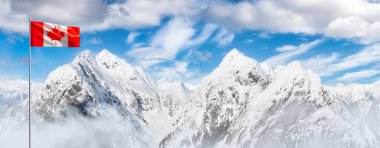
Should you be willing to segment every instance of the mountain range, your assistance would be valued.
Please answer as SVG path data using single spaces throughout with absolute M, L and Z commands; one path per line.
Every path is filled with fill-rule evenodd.
M 380 143 L 380 81 L 370 84 L 356 84 L 333 86 L 322 85 L 320 77 L 311 71 L 303 69 L 300 63 L 293 62 L 285 66 L 280 65 L 274 68 L 259 62 L 241 53 L 236 49 L 232 49 L 223 59 L 221 63 L 194 88 L 180 81 L 154 80 L 142 68 L 135 66 L 105 50 L 95 55 L 86 50 L 81 53 L 70 63 L 59 67 L 52 71 L 43 84 L 32 82 L 32 120 L 36 147 L 92 147 L 96 148 L 115 147 L 160 147 L 164 148 L 181 147 L 200 148 L 221 147 L 301 147 L 377 147 Z M 0 147 L 23 147 L 12 141 L 17 141 L 26 134 L 27 114 L 28 83 L 22 80 L 13 81 L 0 79 Z

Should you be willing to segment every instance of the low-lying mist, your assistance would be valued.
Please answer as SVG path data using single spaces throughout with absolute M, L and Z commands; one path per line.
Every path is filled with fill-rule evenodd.
M 116 112 L 111 110 L 106 116 L 90 117 L 85 117 L 79 114 L 73 115 L 62 120 L 58 120 L 53 122 L 32 120 L 32 147 L 37 148 L 114 148 L 129 147 L 133 148 L 146 147 L 154 147 L 152 142 L 153 140 L 150 133 L 144 127 L 133 125 L 133 122 L 129 122 L 129 119 L 125 119 Z M 26 119 L 20 124 L 14 122 L 18 120 L 11 119 L 7 119 L 3 117 L 0 118 L 3 126 L 0 129 L 0 148 L 23 148 L 28 147 L 28 122 Z M 17 116 L 13 116 L 12 117 L 17 118 Z M 37 119 L 34 115 L 33 118 Z

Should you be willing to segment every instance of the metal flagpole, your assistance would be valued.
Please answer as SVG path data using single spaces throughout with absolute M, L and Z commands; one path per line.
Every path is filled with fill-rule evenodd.
M 28 66 L 29 72 L 28 76 L 29 80 L 29 98 L 28 103 L 29 119 L 29 148 L 31 148 L 31 26 L 30 22 L 31 24 L 31 20 L 29 17 L 29 49 L 28 53 L 29 51 L 28 57 L 29 55 L 28 62 Z

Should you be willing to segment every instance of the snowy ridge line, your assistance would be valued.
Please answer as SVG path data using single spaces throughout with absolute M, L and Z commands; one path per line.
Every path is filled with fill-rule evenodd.
M 102 51 L 93 57 L 88 49 L 78 55 L 73 62 L 59 67 L 50 73 L 45 83 L 35 87 L 37 93 L 33 95 L 34 118 L 40 127 L 48 126 L 58 128 L 56 124 L 61 123 L 65 125 L 79 125 L 95 122 L 100 124 L 90 124 L 88 131 L 94 130 L 106 135 L 113 133 L 118 136 L 108 136 L 101 142 L 85 135 L 76 135 L 72 127 L 64 126 L 60 128 L 69 128 L 66 140 L 79 139 L 90 141 L 95 145 L 111 145 L 115 147 L 122 147 L 126 145 L 137 147 L 375 147 L 380 144 L 380 127 L 377 123 L 380 119 L 380 81 L 372 84 L 358 85 L 348 85 L 333 87 L 322 85 L 319 76 L 309 70 L 304 70 L 299 62 L 293 62 L 285 66 L 278 66 L 272 69 L 264 63 L 259 62 L 241 53 L 236 49 L 232 49 L 223 59 L 219 66 L 206 76 L 198 86 L 194 88 L 180 81 L 171 82 L 164 80 L 153 80 L 143 69 L 133 66 L 106 50 Z M 0 106 L 0 131 L 8 131 L 0 134 L 0 138 L 14 132 L 15 128 L 22 127 L 26 120 L 25 82 L 1 80 L 0 85 L 0 101 L 8 97 L 13 98 L 3 102 L 4 106 Z M 107 124 L 116 124 L 119 128 L 113 126 L 109 129 Z M 54 139 L 59 137 L 55 136 L 48 137 L 41 137 Z M 55 144 L 50 143 L 44 147 L 48 147 Z M 4 146 L 0 139 L 0 147 Z M 102 121 L 111 119 L 112 122 Z M 9 100 L 15 100 L 11 104 Z M 134 132 L 128 132 L 123 130 L 129 130 Z

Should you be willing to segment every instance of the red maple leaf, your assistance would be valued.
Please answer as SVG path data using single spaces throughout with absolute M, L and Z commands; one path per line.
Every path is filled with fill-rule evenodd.
M 50 41 L 61 41 L 61 40 L 65 35 L 65 33 L 61 31 L 60 30 L 59 28 L 55 27 L 53 28 L 52 29 L 52 30 L 47 32 L 47 36 L 52 40 Z M 56 42 L 55 43 L 56 45 Z

